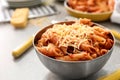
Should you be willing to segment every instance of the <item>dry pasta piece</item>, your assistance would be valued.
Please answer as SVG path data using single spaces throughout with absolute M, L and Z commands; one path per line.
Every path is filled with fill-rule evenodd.
M 111 30 L 111 31 L 115 37 L 116 39 L 120 40 L 120 33 L 115 30 Z
M 120 69 L 118 69 L 116 70 L 111 73 L 101 77 L 96 80 L 119 80 L 120 78 Z

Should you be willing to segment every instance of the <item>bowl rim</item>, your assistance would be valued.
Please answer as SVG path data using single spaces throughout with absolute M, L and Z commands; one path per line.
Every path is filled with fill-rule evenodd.
M 94 24 L 99 25 L 99 26 L 108 30 L 109 30 L 112 36 L 114 42 L 112 48 L 110 50 L 109 49 L 107 53 L 103 55 L 98 57 L 91 60 L 81 61 L 67 61 L 55 59 L 50 57 L 43 54 L 39 51 L 38 50 L 35 44 L 35 41 L 36 37 L 38 34 L 39 33 L 44 30 L 46 30 L 44 32 L 48 29 L 52 27 L 54 24 L 49 24 L 51 25 L 46 26 L 43 28 L 39 30 L 34 34 L 32 43 L 34 48 L 37 52 L 35 52 L 39 55 L 41 55 L 49 59 L 57 62 L 68 63 L 86 63 L 84 62 L 88 63 L 86 62 L 90 63 L 89 62 L 98 60 L 103 57 L 108 55 L 109 53 L 110 55 L 110 51 L 112 51 L 115 45 L 115 38 L 113 34 L 110 30 L 111 29 L 109 29 L 102 25 L 94 22 Z M 65 21 L 56 23 L 55 24 L 65 23 L 70 22 L 76 22 L 74 21 Z M 42 32 L 42 34 L 43 34 L 43 33 Z
M 66 0 L 65 2 L 64 0 L 64 4 L 65 8 L 75 13 L 80 14 L 93 15 L 98 15 L 109 14 L 113 12 L 114 11 L 110 11 L 99 13 L 92 13 L 84 12 L 73 9 L 72 8 L 68 6 L 67 1 L 69 0 Z

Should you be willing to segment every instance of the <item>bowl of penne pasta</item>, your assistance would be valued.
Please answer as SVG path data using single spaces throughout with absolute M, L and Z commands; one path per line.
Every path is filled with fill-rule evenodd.
M 40 30 L 35 34 L 33 42 L 33 45 L 38 57 L 45 67 L 57 75 L 71 79 L 77 79 L 87 77 L 93 74 L 94 74 L 102 68 L 106 63 L 109 59 L 113 50 L 114 44 L 114 37 L 110 31 L 111 30 L 107 29 L 101 25 L 94 23 L 89 19 L 83 18 L 85 19 L 81 19 L 74 21 L 59 22 L 59 23 L 52 24 Z
M 104 21 L 109 19 L 114 9 L 114 0 L 66 0 L 64 3 L 64 5 L 68 13 L 72 16 L 80 18 L 88 18 L 92 20 L 93 21 L 98 21 L 96 22 Z

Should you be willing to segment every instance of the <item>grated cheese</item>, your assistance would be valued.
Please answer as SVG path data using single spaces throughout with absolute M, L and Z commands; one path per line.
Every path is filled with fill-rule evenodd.
M 67 47 L 68 46 L 72 46 L 76 48 L 80 48 L 79 47 L 81 44 L 83 42 L 87 40 L 88 40 L 88 36 L 92 33 L 94 33 L 93 30 L 93 28 L 87 25 L 85 25 L 75 22 L 77 23 L 71 24 L 73 25 L 59 24 L 55 24 L 52 28 L 48 29 L 47 33 L 48 32 L 51 32 L 52 34 L 56 34 L 59 39 L 57 43 L 61 43 L 57 46 L 61 47 L 62 46 Z

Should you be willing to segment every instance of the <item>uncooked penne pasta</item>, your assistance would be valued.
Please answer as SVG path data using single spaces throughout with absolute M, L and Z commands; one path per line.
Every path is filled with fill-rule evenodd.
M 13 57 L 16 58 L 20 57 L 26 50 L 32 46 L 32 43 L 33 37 L 30 37 L 27 41 L 22 44 L 13 50 L 12 53 Z
M 119 40 L 120 40 L 120 33 L 115 30 L 111 30 L 111 31 L 115 37 L 116 38 Z
M 120 78 L 120 69 L 118 69 L 112 73 L 105 76 L 103 76 L 97 79 L 98 80 L 119 80 Z

